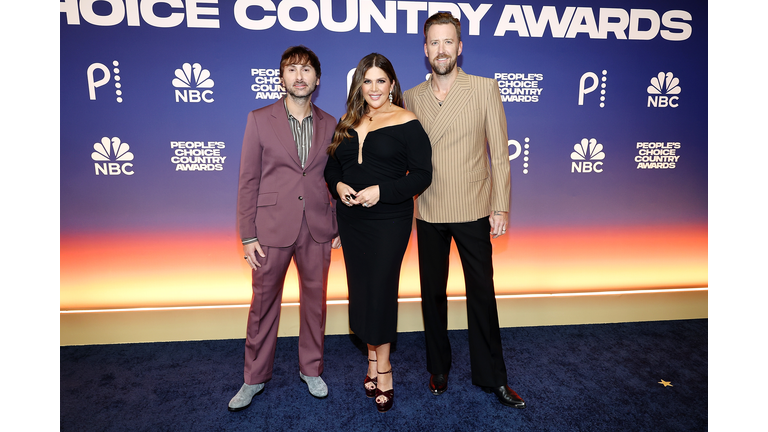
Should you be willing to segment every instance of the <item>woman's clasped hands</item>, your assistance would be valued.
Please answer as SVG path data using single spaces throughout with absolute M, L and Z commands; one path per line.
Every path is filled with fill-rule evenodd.
M 367 208 L 376 204 L 379 200 L 379 186 L 377 185 L 370 186 L 358 192 L 344 183 L 340 182 L 337 185 L 337 191 L 341 199 L 342 203 L 350 207 L 354 205 L 360 205 Z

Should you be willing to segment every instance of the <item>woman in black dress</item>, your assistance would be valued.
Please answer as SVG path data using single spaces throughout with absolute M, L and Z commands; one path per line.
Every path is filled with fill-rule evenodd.
M 412 198 L 430 185 L 432 172 L 431 147 L 428 137 L 414 114 L 402 107 L 402 92 L 391 63 L 382 54 L 372 53 L 359 62 L 350 87 L 346 113 L 337 125 L 332 144 L 328 148 L 329 156 L 325 171 L 325 179 L 332 194 L 337 200 L 337 217 L 346 269 L 349 298 L 349 321 L 351 330 L 367 344 L 369 364 L 364 384 L 367 397 L 374 397 L 378 410 L 383 413 L 392 407 L 394 394 L 389 354 L 391 342 L 395 341 L 397 328 L 398 288 L 401 265 L 411 233 L 414 205 Z

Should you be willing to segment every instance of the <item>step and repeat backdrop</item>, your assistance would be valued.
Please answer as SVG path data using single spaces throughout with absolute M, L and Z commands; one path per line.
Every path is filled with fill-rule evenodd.
M 312 102 L 337 118 L 344 114 L 350 74 L 362 57 L 376 51 L 391 59 L 404 90 L 421 83 L 430 71 L 424 52 L 423 23 L 435 11 L 449 11 L 461 19 L 463 51 L 458 64 L 468 73 L 497 79 L 507 118 L 512 189 L 509 233 L 493 242 L 497 294 L 524 294 L 707 286 L 708 137 L 707 2 L 654 0 L 606 1 L 572 0 L 461 2 L 347 0 L 67 0 L 60 2 L 61 308 L 67 310 L 134 307 L 243 304 L 250 302 L 250 271 L 243 261 L 234 215 L 241 143 L 248 112 L 274 102 L 283 95 L 278 76 L 279 59 L 286 47 L 302 44 L 312 49 L 320 58 L 323 72 Z M 405 258 L 400 297 L 419 297 L 415 233 Z M 328 299 L 347 298 L 342 252 L 335 250 L 331 270 Z M 464 293 L 461 266 L 454 256 L 449 289 L 452 296 Z M 294 270 L 286 282 L 284 301 L 299 299 Z

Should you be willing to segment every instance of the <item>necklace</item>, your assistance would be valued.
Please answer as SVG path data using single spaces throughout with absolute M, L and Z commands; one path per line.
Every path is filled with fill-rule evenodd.
M 363 115 L 369 118 L 369 121 L 373 121 L 373 116 L 369 115 L 370 114 L 365 114 Z M 384 114 L 386 114 L 385 112 Z
M 439 106 L 442 106 L 444 99 L 441 100 L 436 94 L 436 93 L 432 87 L 430 86 L 433 92 L 433 95 L 437 101 Z

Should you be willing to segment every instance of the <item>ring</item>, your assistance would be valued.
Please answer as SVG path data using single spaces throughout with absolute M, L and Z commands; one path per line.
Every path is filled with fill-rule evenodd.
M 365 207 L 369 207 L 369 204 L 368 203 L 364 203 L 363 206 Z
M 243 258 L 247 260 L 249 258 L 247 256 L 243 256 L 245 257 Z

